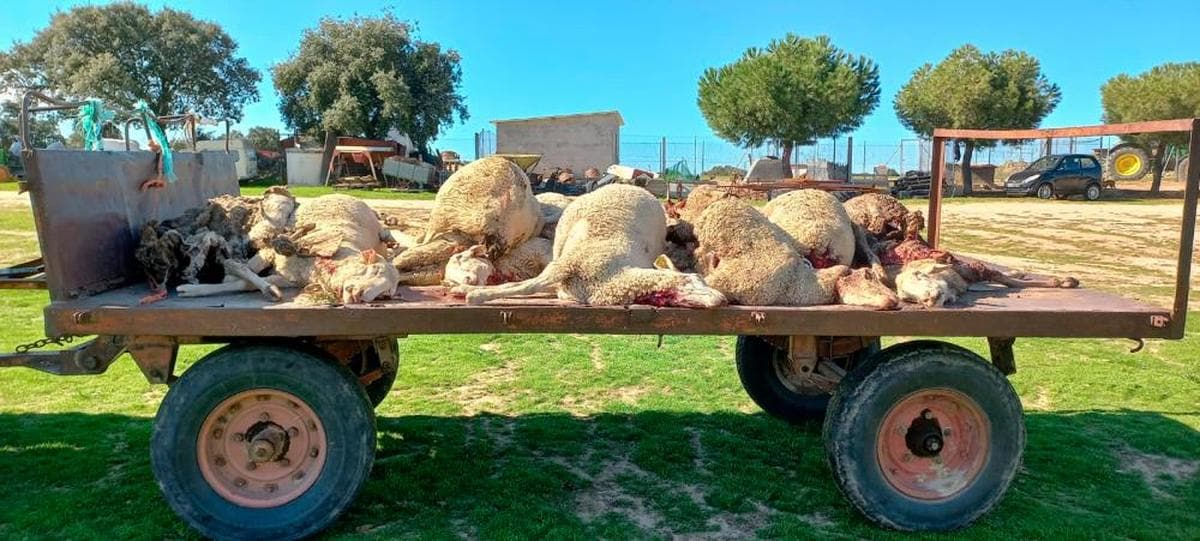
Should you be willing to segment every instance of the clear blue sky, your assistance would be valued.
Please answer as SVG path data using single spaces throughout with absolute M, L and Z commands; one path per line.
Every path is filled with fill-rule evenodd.
M 618 109 L 625 118 L 624 136 L 712 137 L 696 105 L 696 83 L 704 68 L 733 61 L 749 46 L 760 46 L 789 31 L 804 35 L 829 34 L 837 46 L 872 58 L 881 66 L 882 102 L 856 134 L 856 139 L 882 143 L 910 136 L 894 117 L 891 97 L 921 63 L 941 60 L 953 47 L 970 42 L 984 49 L 1020 48 L 1038 56 L 1048 77 L 1062 88 L 1063 100 L 1044 125 L 1096 124 L 1100 116 L 1099 85 L 1120 72 L 1138 73 L 1162 62 L 1200 60 L 1196 31 L 1200 2 L 1193 0 L 1150 2 L 1109 1 L 953 2 L 824 1 L 820 2 L 669 2 L 665 1 L 535 2 L 440 1 L 373 3 L 294 0 L 280 1 L 167 1 L 170 6 L 220 24 L 240 45 L 240 51 L 264 75 L 258 103 L 248 106 L 242 126 L 265 125 L 282 128 L 268 69 L 295 50 L 303 29 L 314 26 L 322 16 L 369 15 L 390 5 L 399 17 L 417 22 L 420 37 L 460 51 L 470 120 L 447 131 L 440 142 L 467 152 L 472 134 L 496 119 Z M 68 8 L 73 2 L 10 1 L 3 9 L 0 46 L 35 35 L 55 10 Z

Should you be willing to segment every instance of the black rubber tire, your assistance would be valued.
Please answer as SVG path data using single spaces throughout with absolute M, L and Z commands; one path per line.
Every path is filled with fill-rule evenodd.
M 794 424 L 823 419 L 830 400 L 830 394 L 802 394 L 792 391 L 781 381 L 773 364 L 777 357 L 786 356 L 785 352 L 758 336 L 738 336 L 735 349 L 735 361 L 739 378 L 744 389 L 752 400 L 765 412 L 774 417 Z M 862 364 L 881 349 L 877 338 L 873 343 L 852 356 L 849 364 L 851 368 Z
M 285 540 L 307 538 L 332 524 L 352 503 L 366 481 L 374 459 L 375 429 L 373 412 L 364 390 L 352 373 L 319 350 L 299 345 L 292 347 L 277 345 L 235 345 L 216 350 L 186 371 L 170 389 L 157 412 L 151 442 L 151 466 L 166 501 L 176 514 L 205 537 L 220 539 L 260 539 Z M 278 507 L 254 509 L 237 505 L 219 496 L 202 476 L 197 459 L 197 440 L 200 427 L 213 408 L 232 395 L 256 388 L 271 388 L 291 393 L 305 402 L 321 419 L 327 438 L 325 461 L 319 478 L 308 490 L 294 500 Z
M 1148 150 L 1144 147 L 1135 143 L 1121 143 L 1111 148 L 1108 153 L 1106 163 L 1106 169 L 1110 178 L 1117 180 L 1138 180 L 1147 174 L 1151 169 L 1150 155 Z M 1116 160 L 1121 156 L 1127 154 L 1136 154 L 1140 160 L 1142 167 L 1132 173 L 1124 174 L 1119 173 L 1115 165 Z
M 831 401 L 824 425 L 826 457 L 838 487 L 854 507 L 871 521 L 888 528 L 911 531 L 946 531 L 965 527 L 990 510 L 1000 501 L 1018 471 L 1025 442 L 1025 428 L 1022 408 L 1018 396 L 1002 373 L 984 359 L 966 349 L 942 342 L 923 340 L 894 345 L 873 356 L 845 377 Z M 990 457 L 974 481 L 955 496 L 937 501 L 918 500 L 900 493 L 883 477 L 876 451 L 879 427 L 891 406 L 911 393 L 927 388 L 951 388 L 974 400 L 991 425 Z
M 1049 183 L 1042 183 L 1038 188 L 1036 192 L 1036 196 L 1040 199 L 1049 200 L 1055 196 L 1055 191 L 1053 185 Z
M 1101 184 L 1097 183 L 1089 183 L 1085 189 L 1084 198 L 1087 201 L 1095 201 L 1100 199 L 1103 191 Z

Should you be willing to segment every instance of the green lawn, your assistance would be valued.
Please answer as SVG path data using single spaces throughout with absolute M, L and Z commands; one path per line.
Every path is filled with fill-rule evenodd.
M 295 197 L 315 197 L 335 193 L 340 193 L 368 199 L 419 200 L 433 200 L 435 196 L 434 192 L 423 191 L 419 192 L 401 192 L 384 189 L 369 190 L 363 189 L 337 189 L 325 186 L 295 186 L 288 189 Z M 261 195 L 268 187 L 279 184 L 278 180 L 274 178 L 242 183 L 240 191 L 243 195 Z
M 9 191 L 14 192 L 18 190 L 18 182 L 0 182 L 0 191 Z
M 379 408 L 377 460 L 369 482 L 353 509 L 327 533 L 330 538 L 510 539 L 673 538 L 908 538 L 867 524 L 841 499 L 825 464 L 818 425 L 791 426 L 763 415 L 741 391 L 732 364 L 733 339 L 721 337 L 667 337 L 659 349 L 655 337 L 560 335 L 474 335 L 404 338 L 400 375 L 390 398 Z M 1200 321 L 1194 312 L 1187 341 L 1149 343 L 1141 353 L 1127 354 L 1130 341 L 1018 339 L 1016 350 L 1019 372 L 1011 379 L 1027 408 L 1028 440 L 1024 466 L 999 508 L 955 539 L 1200 539 Z M 154 413 L 167 387 L 148 384 L 127 357 L 99 377 L 55 377 L 22 368 L 0 371 L 0 539 L 195 538 L 162 501 L 148 465 L 148 443 Z M 40 337 L 44 292 L 0 291 L 0 352 Z M 0 235 L 30 231 L 30 220 L 17 211 L 0 211 Z M 0 245 L 0 264 L 36 249 L 32 236 Z M 183 368 L 213 347 L 185 346 L 180 353 Z M 983 354 L 987 344 L 973 338 L 959 342 Z

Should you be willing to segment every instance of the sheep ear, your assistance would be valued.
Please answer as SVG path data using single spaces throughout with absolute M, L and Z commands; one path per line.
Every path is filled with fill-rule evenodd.
M 667 270 L 678 272 L 678 271 L 669 257 L 664 254 L 660 254 L 654 262 L 654 267 L 658 269 Z

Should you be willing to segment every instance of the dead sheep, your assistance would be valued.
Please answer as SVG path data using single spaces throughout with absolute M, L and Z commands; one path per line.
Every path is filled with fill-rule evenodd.
M 841 202 L 827 192 L 814 189 L 802 189 L 786 193 L 771 200 L 764 206 L 762 211 L 770 221 L 778 225 L 798 243 L 802 254 L 818 269 L 838 265 L 852 265 L 855 260 L 856 251 L 881 279 L 884 272 L 862 229 L 853 224 Z
M 403 251 L 392 260 L 401 274 L 401 283 L 412 285 L 435 285 L 441 282 L 446 264 L 452 255 L 479 243 L 485 246 L 489 257 L 493 260 L 538 234 L 542 225 L 542 208 L 531 192 L 529 180 L 521 169 L 504 158 L 492 156 L 471 162 L 452 174 L 439 191 L 424 234 L 417 245 Z
M 844 207 L 852 222 L 861 227 L 877 241 L 890 240 L 900 241 L 911 238 L 916 238 L 924 227 L 924 217 L 920 211 L 910 211 L 897 199 L 891 195 L 880 193 L 864 193 L 850 199 L 844 203 Z
M 732 303 L 747 305 L 783 305 L 802 306 L 840 303 L 866 306 L 878 309 L 892 309 L 899 303 L 895 293 L 877 281 L 863 280 L 843 264 L 815 271 L 809 261 L 801 255 L 794 239 L 749 204 L 739 198 L 725 198 L 709 203 L 693 225 L 700 244 L 696 251 L 697 266 L 706 283 L 726 295 Z
M 224 261 L 229 260 L 246 261 L 265 245 L 270 237 L 292 227 L 296 199 L 283 187 L 271 187 L 260 197 L 221 195 L 208 200 L 204 206 L 187 210 L 182 216 L 161 222 L 151 221 L 143 226 L 134 256 L 146 275 L 153 291 L 143 302 L 152 302 L 165 297 L 168 287 L 172 285 L 221 282 L 225 277 Z
M 573 199 L 571 197 L 555 192 L 545 192 L 535 196 L 539 204 L 542 216 L 543 226 L 538 236 L 548 239 L 553 240 L 555 228 L 563 212 Z
M 398 285 L 399 273 L 384 256 L 389 235 L 375 212 L 362 201 L 345 195 L 335 194 L 320 197 L 299 206 L 295 213 L 295 227 L 290 233 L 277 235 L 271 240 L 269 248 L 264 248 L 246 263 L 229 260 L 225 262 L 226 272 L 240 279 L 220 284 L 181 285 L 178 289 L 180 296 L 193 297 L 256 289 L 277 300 L 281 297 L 280 288 L 315 288 L 321 294 L 345 303 L 369 302 L 381 298 L 393 296 Z M 258 273 L 271 268 L 272 274 L 261 278 Z
M 576 199 L 565 210 L 555 232 L 553 259 L 543 272 L 533 279 L 515 283 L 486 287 L 461 286 L 453 291 L 465 295 L 468 303 L 475 304 L 515 296 L 557 291 L 559 298 L 596 306 L 613 306 L 635 304 L 705 308 L 726 304 L 724 295 L 705 284 L 699 276 L 679 272 L 671 268 L 656 268 L 656 261 L 665 266 L 663 253 L 666 223 L 661 203 L 645 189 L 614 183 Z
M 898 242 L 891 241 L 882 246 L 881 262 L 885 265 L 901 299 L 929 307 L 937 307 L 954 302 L 974 284 L 995 283 L 1011 288 L 1074 288 L 1079 286 L 1078 280 L 1072 277 L 1032 277 L 1020 272 L 1003 270 L 983 261 L 958 258 L 949 252 L 932 248 L 923 239 L 916 238 Z
M 553 246 L 552 241 L 543 237 L 535 237 L 498 258 L 494 263 L 488 259 L 485 245 L 476 245 L 453 255 L 446 266 L 442 286 L 455 287 L 461 285 L 477 286 L 490 285 L 526 280 L 537 276 L 551 262 Z

